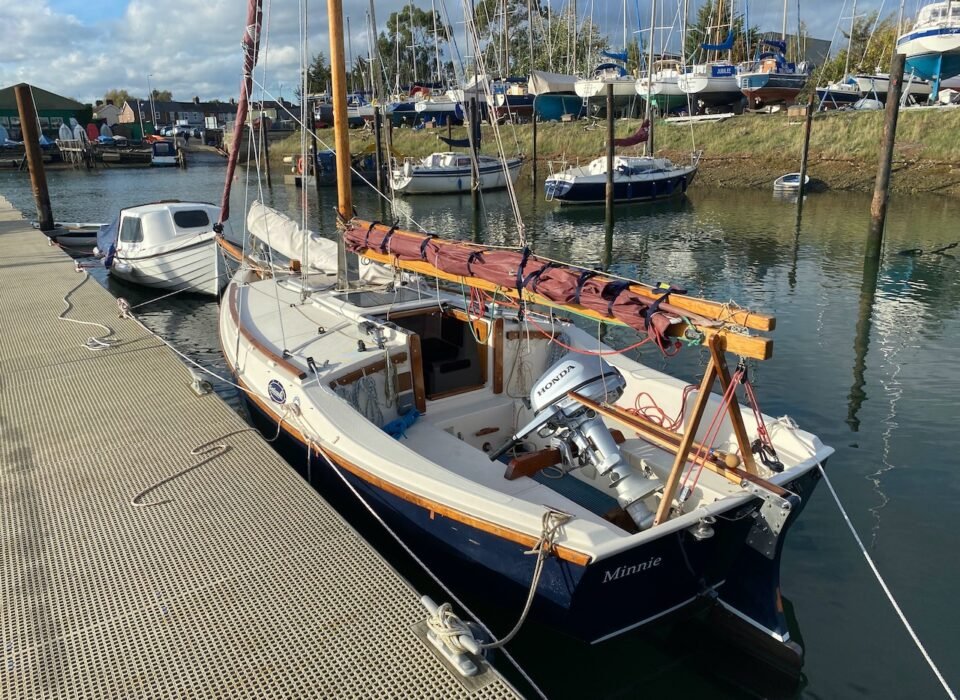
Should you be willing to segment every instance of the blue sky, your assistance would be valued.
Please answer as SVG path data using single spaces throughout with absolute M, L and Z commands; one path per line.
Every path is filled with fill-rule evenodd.
M 245 0 L 36 0 L 16 2 L 11 0 L 4 11 L 7 44 L 0 54 L 0 87 L 25 81 L 60 94 L 91 102 L 111 88 L 123 88 L 137 95 L 145 95 L 148 74 L 152 87 L 171 90 L 175 99 L 226 99 L 238 93 L 241 57 L 239 45 L 245 14 Z M 268 72 L 257 73 L 269 95 L 276 96 L 282 88 L 285 97 L 291 96 L 298 77 L 298 2 L 278 0 L 270 6 L 269 47 L 265 56 Z M 850 0 L 800 0 L 803 19 L 814 37 L 828 39 L 832 38 L 843 7 L 848 18 Z M 750 0 L 750 24 L 765 30 L 779 30 L 782 16 L 782 0 Z M 593 0 L 594 18 L 609 31 L 614 44 L 620 44 L 623 3 L 619 0 Z M 366 53 L 365 20 L 368 0 L 344 0 L 344 12 L 351 17 L 354 54 Z M 328 54 L 325 1 L 311 4 L 309 46 Z M 637 27 L 636 8 L 640 7 L 642 25 L 647 27 L 650 0 L 627 0 L 629 31 Z M 857 0 L 857 15 L 881 8 L 884 13 L 896 12 L 899 0 Z M 403 0 L 376 0 L 377 17 L 382 27 L 389 14 L 404 5 Z M 460 0 L 445 0 L 455 27 L 462 16 Z M 798 0 L 789 0 L 789 26 L 795 27 Z M 579 13 L 589 12 L 590 0 L 578 0 Z M 906 0 L 908 14 L 915 11 L 919 0 Z M 661 6 L 675 9 L 677 0 L 660 0 Z M 421 7 L 429 7 L 429 0 L 416 0 Z M 553 6 L 559 8 L 562 0 L 553 0 Z M 743 0 L 737 0 L 738 11 L 743 8 Z

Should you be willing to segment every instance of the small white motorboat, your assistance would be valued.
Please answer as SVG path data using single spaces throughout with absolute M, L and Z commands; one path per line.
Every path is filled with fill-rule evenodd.
M 220 207 L 208 203 L 182 202 L 174 200 L 141 205 L 123 209 L 113 223 L 103 226 L 99 232 L 95 254 L 102 258 L 111 275 L 144 286 L 216 296 L 225 286 L 230 274 L 216 240 L 213 224 L 220 216 Z
M 151 165 L 155 167 L 174 167 L 180 165 L 180 160 L 178 150 L 173 142 L 165 140 L 153 142 L 152 146 Z
M 800 173 L 796 172 L 782 175 L 774 181 L 774 191 L 797 191 L 800 187 Z M 805 175 L 803 182 L 805 187 L 810 181 L 809 175 Z
M 97 235 L 103 224 L 99 223 L 77 222 L 55 222 L 53 230 L 47 231 L 42 231 L 52 242 L 57 244 L 70 254 L 81 256 L 90 255 L 97 244 Z M 34 222 L 33 227 L 39 230 L 39 223 Z
M 450 152 L 438 152 L 430 155 L 419 161 L 409 158 L 394 167 L 390 173 L 394 192 L 400 194 L 432 194 L 469 192 L 471 187 L 471 158 L 469 154 Z M 507 187 L 508 180 L 515 184 L 522 162 L 521 157 L 504 160 L 491 156 L 477 155 L 479 184 L 480 190 L 489 190 Z

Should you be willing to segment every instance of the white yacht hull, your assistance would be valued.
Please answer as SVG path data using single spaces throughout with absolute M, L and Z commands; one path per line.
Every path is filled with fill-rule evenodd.
M 394 168 L 392 172 L 393 192 L 406 195 L 427 194 L 437 194 L 469 192 L 471 187 L 471 168 L 432 168 L 420 166 L 414 166 L 408 170 L 402 167 Z M 516 183 L 522 162 L 520 159 L 512 159 L 507 162 L 506 174 L 502 164 L 481 166 L 479 176 L 479 186 L 481 190 L 491 190 L 507 187 L 509 173 L 509 183 Z

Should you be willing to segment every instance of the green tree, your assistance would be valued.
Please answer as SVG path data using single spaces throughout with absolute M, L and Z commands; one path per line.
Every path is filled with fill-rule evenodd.
M 329 89 L 331 78 L 331 73 L 330 68 L 324 53 L 321 51 L 313 56 L 307 75 L 307 90 L 309 94 L 314 94 L 321 93 Z M 295 91 L 299 100 L 299 86 Z
M 849 65 L 850 72 L 888 70 L 898 33 L 895 15 L 891 14 L 879 21 L 877 12 L 873 12 L 869 15 L 854 21 L 852 32 L 844 30 L 843 34 L 848 43 L 823 67 L 823 80 L 832 82 L 843 79 L 845 68 Z M 848 50 L 850 58 L 849 64 L 847 60 Z
M 121 109 L 126 102 L 136 102 L 139 98 L 132 95 L 123 89 L 111 89 L 106 91 L 103 98 L 104 102 L 112 101 L 113 104 Z
M 438 34 L 442 65 L 451 30 L 443 23 L 439 12 L 432 12 L 418 8 L 411 3 L 398 12 L 392 13 L 387 20 L 385 32 L 379 35 L 377 43 L 379 59 L 387 76 L 387 90 L 402 89 L 416 83 L 447 82 L 454 76 L 448 75 L 437 76 L 434 33 L 434 26 Z
M 172 93 L 168 90 L 163 90 L 153 89 L 151 95 L 152 93 L 152 99 L 156 102 L 168 102 L 173 100 Z

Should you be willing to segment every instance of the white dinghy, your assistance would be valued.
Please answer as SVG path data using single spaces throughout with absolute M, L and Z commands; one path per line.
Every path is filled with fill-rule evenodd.
M 98 234 L 96 254 L 102 258 L 111 275 L 139 285 L 177 291 L 184 291 L 215 296 L 222 290 L 231 272 L 217 243 L 213 225 L 220 215 L 220 208 L 212 204 L 196 202 L 163 201 L 123 209 L 113 223 L 102 227 Z

